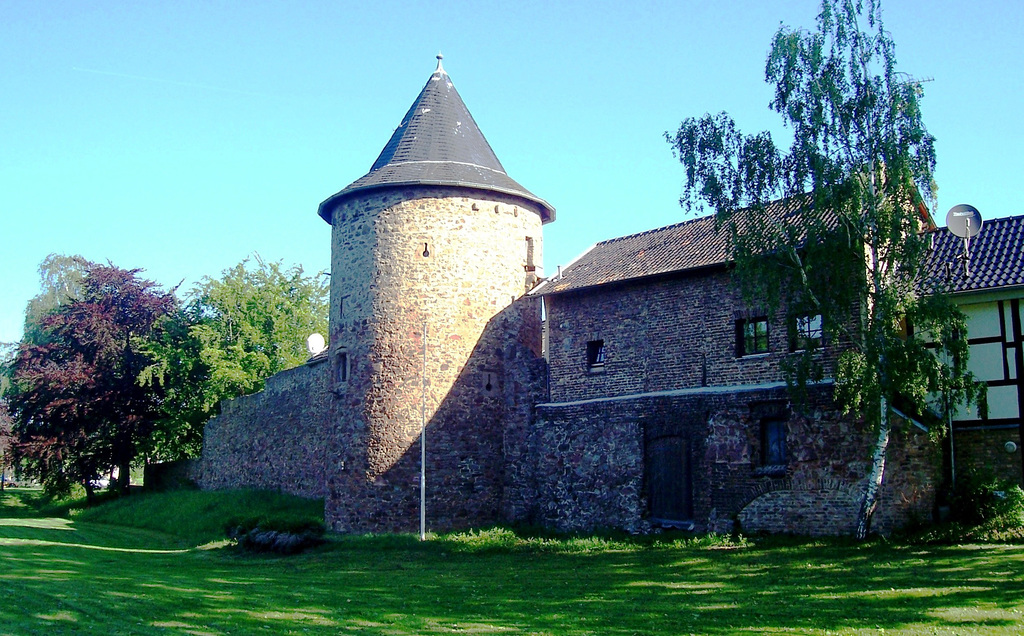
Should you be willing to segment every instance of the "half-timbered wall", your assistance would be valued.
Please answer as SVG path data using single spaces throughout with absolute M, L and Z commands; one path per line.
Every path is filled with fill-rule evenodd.
M 1024 444 L 1021 429 L 1021 405 L 1024 401 L 1024 300 L 1007 295 L 1003 298 L 991 297 L 962 301 L 959 308 L 967 315 L 970 349 L 969 370 L 987 385 L 987 396 L 982 407 L 960 408 L 955 414 L 953 424 L 954 432 L 952 449 L 954 469 L 959 473 L 973 472 L 984 478 L 991 477 L 1014 480 L 1024 484 L 1024 469 L 1021 462 L 1021 448 Z

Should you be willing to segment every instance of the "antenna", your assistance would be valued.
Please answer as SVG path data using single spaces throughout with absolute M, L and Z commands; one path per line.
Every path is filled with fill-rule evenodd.
M 970 258 L 970 239 L 977 235 L 982 228 L 983 220 L 979 211 L 969 204 L 959 204 L 950 209 L 946 217 L 946 225 L 950 232 L 964 240 L 964 266 L 965 276 L 970 276 L 969 264 Z
M 318 333 L 313 333 L 306 339 L 307 349 L 311 356 L 314 356 L 322 352 L 326 349 L 326 344 L 324 336 Z

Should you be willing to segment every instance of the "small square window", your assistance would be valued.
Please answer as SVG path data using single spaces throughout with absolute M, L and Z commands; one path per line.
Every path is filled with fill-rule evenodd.
M 790 351 L 808 351 L 820 348 L 823 341 L 822 316 L 819 314 L 811 316 L 805 316 L 797 317 L 792 327 L 790 346 Z
M 586 352 L 587 358 L 587 367 L 592 370 L 596 369 L 603 368 L 605 363 L 604 340 L 595 340 L 587 342 L 587 348 Z
M 736 322 L 736 333 L 737 355 L 738 357 L 769 352 L 769 335 L 767 318 L 742 319 Z

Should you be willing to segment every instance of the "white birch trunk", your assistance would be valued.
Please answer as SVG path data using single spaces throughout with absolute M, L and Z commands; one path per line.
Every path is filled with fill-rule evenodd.
M 882 483 L 884 473 L 886 453 L 889 440 L 890 426 L 888 411 L 888 400 L 883 397 L 880 404 L 881 409 L 878 436 L 875 445 L 871 467 L 856 525 L 855 536 L 860 541 L 867 537 L 870 526 L 871 519 L 876 507 L 878 494 Z

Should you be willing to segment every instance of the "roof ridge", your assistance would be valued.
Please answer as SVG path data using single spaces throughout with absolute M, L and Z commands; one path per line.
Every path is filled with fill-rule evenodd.
M 594 244 L 601 245 L 613 243 L 617 241 L 634 238 L 654 233 L 671 230 L 693 223 L 715 219 L 717 213 L 711 213 L 688 220 L 640 232 L 609 239 Z M 770 201 L 763 205 L 765 209 L 779 207 L 785 212 L 791 212 L 802 207 L 800 199 L 806 197 L 811 193 L 801 193 L 786 196 L 776 200 Z M 753 206 L 738 207 L 736 212 L 746 210 Z
M 983 219 L 982 230 L 987 225 L 998 223 L 1024 222 L 1024 215 L 1010 215 L 1012 216 L 996 217 L 989 219 Z M 943 231 L 951 233 L 948 226 L 937 226 L 933 232 Z
M 616 242 L 670 230 L 701 221 L 713 220 L 715 215 L 710 213 L 709 215 L 698 217 L 684 221 L 627 235 L 612 238 L 596 243 L 595 246 L 611 244 Z

